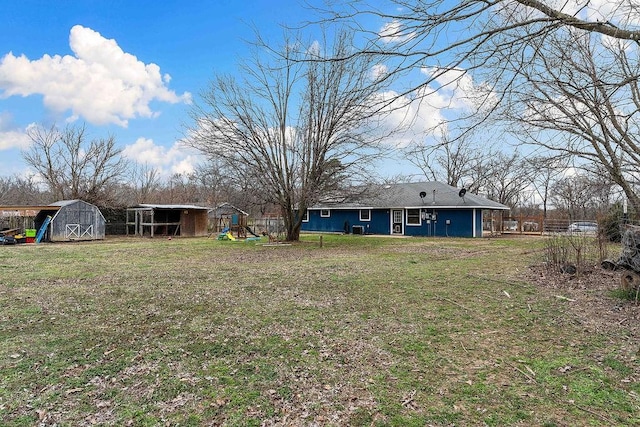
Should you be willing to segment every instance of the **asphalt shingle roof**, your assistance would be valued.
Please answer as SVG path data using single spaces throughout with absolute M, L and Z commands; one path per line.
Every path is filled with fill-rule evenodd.
M 461 189 L 453 187 L 443 183 L 434 181 L 430 182 L 390 184 L 373 187 L 371 191 L 357 200 L 347 200 L 337 203 L 323 203 L 312 207 L 316 209 L 321 208 L 343 209 L 350 208 L 466 208 L 508 210 L 509 207 L 481 196 L 467 192 L 464 197 L 460 197 L 459 193 Z M 419 197 L 424 192 L 424 198 Z

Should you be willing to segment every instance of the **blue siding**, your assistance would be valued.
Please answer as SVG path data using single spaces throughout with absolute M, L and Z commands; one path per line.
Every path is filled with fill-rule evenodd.
M 390 209 L 372 209 L 370 221 L 360 221 L 359 215 L 360 209 L 330 209 L 330 217 L 320 217 L 320 210 L 309 210 L 309 221 L 302 223 L 302 231 L 339 232 L 352 232 L 354 226 L 362 226 L 364 233 L 386 235 L 391 234 L 391 226 Z M 428 209 L 424 211 L 430 219 L 435 213 L 436 220 L 425 219 L 423 214 L 419 225 L 407 225 L 407 211 L 404 209 L 404 235 L 410 236 L 467 237 L 473 237 L 473 223 L 474 209 Z M 476 237 L 482 237 L 482 210 L 476 209 L 475 215 Z
M 370 221 L 360 221 L 360 210 L 335 210 L 331 209 L 329 217 L 320 217 L 320 210 L 309 210 L 309 222 L 302 222 L 302 231 L 309 231 L 336 232 L 344 232 L 347 230 L 350 234 L 355 226 L 362 226 L 365 233 L 370 234 L 390 234 L 389 210 L 371 210 Z

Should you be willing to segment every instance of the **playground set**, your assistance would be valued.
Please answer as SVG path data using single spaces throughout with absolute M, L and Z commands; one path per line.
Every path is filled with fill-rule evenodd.
M 241 239 L 245 241 L 251 241 L 260 240 L 260 236 L 248 226 L 248 213 L 228 203 L 223 203 L 210 211 L 209 219 L 211 234 L 218 233 L 218 240 L 223 240 L 236 241 Z
M 258 241 L 262 238 L 252 230 L 247 224 L 247 215 L 232 214 L 228 219 L 228 223 L 224 223 L 224 219 L 220 218 L 222 227 L 218 235 L 218 240 L 226 240 L 235 241 L 242 238 L 245 242 Z M 251 236 L 247 237 L 249 233 Z

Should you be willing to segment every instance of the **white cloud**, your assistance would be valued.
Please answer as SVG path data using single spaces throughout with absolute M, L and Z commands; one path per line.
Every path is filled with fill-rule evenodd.
M 382 113 L 384 124 L 383 129 L 389 130 L 397 130 L 391 135 L 390 142 L 399 147 L 405 147 L 415 143 L 423 143 L 426 138 L 433 137 L 440 138 L 447 133 L 449 119 L 459 117 L 482 108 L 482 100 L 486 106 L 495 101 L 495 96 L 483 86 L 474 83 L 472 77 L 460 69 L 450 70 L 431 68 L 425 68 L 420 71 L 433 83 L 424 86 L 409 96 L 400 96 L 395 90 L 377 94 L 377 99 L 371 104 L 382 101 L 388 103 Z
M 441 133 L 446 127 L 446 122 L 440 107 L 445 103 L 438 93 L 432 93 L 427 96 L 412 98 L 401 96 L 394 90 L 378 94 L 378 99 L 373 103 L 382 102 L 388 103 L 382 111 L 384 123 L 383 129 L 393 131 L 389 143 L 397 147 L 405 147 L 417 142 L 423 141 L 426 137 Z
M 606 22 L 611 22 L 622 27 L 629 25 L 637 25 L 640 21 L 640 15 L 637 9 L 637 2 L 633 1 L 626 2 L 607 0 L 590 0 L 585 7 L 581 10 L 583 17 L 591 21 Z
M 22 149 L 27 149 L 31 142 L 29 138 L 23 131 L 19 130 L 0 130 L 0 151 L 15 148 Z
M 311 43 L 307 50 L 307 53 L 312 56 L 316 56 L 317 57 L 321 55 L 321 47 L 320 42 L 316 40 Z
M 196 165 L 203 161 L 202 157 L 179 142 L 175 142 L 172 146 L 168 148 L 154 143 L 153 139 L 143 138 L 138 138 L 134 143 L 125 147 L 122 152 L 125 157 L 140 164 L 147 165 L 159 171 L 160 174 L 167 177 L 175 173 L 188 174 L 194 172 Z
M 188 156 L 175 164 L 171 166 L 171 170 L 172 174 L 180 174 L 187 175 L 193 173 L 195 170 L 195 165 L 200 161 L 193 156 Z
M 392 20 L 382 26 L 378 33 L 381 40 L 387 43 L 402 42 L 412 39 L 416 34 L 412 32 L 407 32 L 403 29 L 402 24 L 399 20 Z
M 377 64 L 372 67 L 371 72 L 371 80 L 376 81 L 384 77 L 388 74 L 388 68 L 386 65 L 382 64 Z
M 142 138 L 138 138 L 133 145 L 128 145 L 123 149 L 122 154 L 126 157 L 141 164 L 160 165 L 166 163 L 168 159 L 167 156 L 167 152 L 166 148 L 155 144 L 152 139 Z
M 123 51 L 113 39 L 106 39 L 99 32 L 77 25 L 70 30 L 69 42 L 74 56 L 44 55 L 41 59 L 31 60 L 24 55 L 15 56 L 10 52 L 0 60 L 0 98 L 41 94 L 46 107 L 58 113 L 71 111 L 70 120 L 82 117 L 91 123 L 100 125 L 112 123 L 126 127 L 129 119 L 140 117 L 155 117 L 160 113 L 152 111 L 149 104 L 154 100 L 168 103 L 191 102 L 191 96 L 187 91 L 180 96 L 166 87 L 170 80 L 170 75 L 161 75 L 159 67 L 153 63 L 145 64 L 132 55 Z
M 13 125 L 13 120 L 11 114 L 7 112 L 0 112 L 0 151 L 14 149 L 25 149 L 29 147 L 31 141 L 26 133 L 25 129 L 21 129 Z
M 420 70 L 438 85 L 438 94 L 443 103 L 439 108 L 445 108 L 465 110 L 470 110 L 484 107 L 488 108 L 492 108 L 497 100 L 494 94 L 481 84 L 479 85 L 475 84 L 471 76 L 462 69 L 446 69 L 434 67 L 426 67 Z

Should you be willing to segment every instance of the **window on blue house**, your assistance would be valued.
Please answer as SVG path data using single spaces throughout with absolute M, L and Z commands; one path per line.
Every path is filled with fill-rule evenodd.
M 421 225 L 420 209 L 407 209 L 407 225 Z
M 306 209 L 303 215 L 302 221 L 304 222 L 308 222 L 309 220 L 309 211 L 307 210 Z
M 321 209 L 320 213 L 320 217 L 330 217 L 330 210 L 328 209 Z
M 363 209 L 359 210 L 359 220 L 362 221 L 370 221 L 371 219 L 371 211 L 368 209 Z

